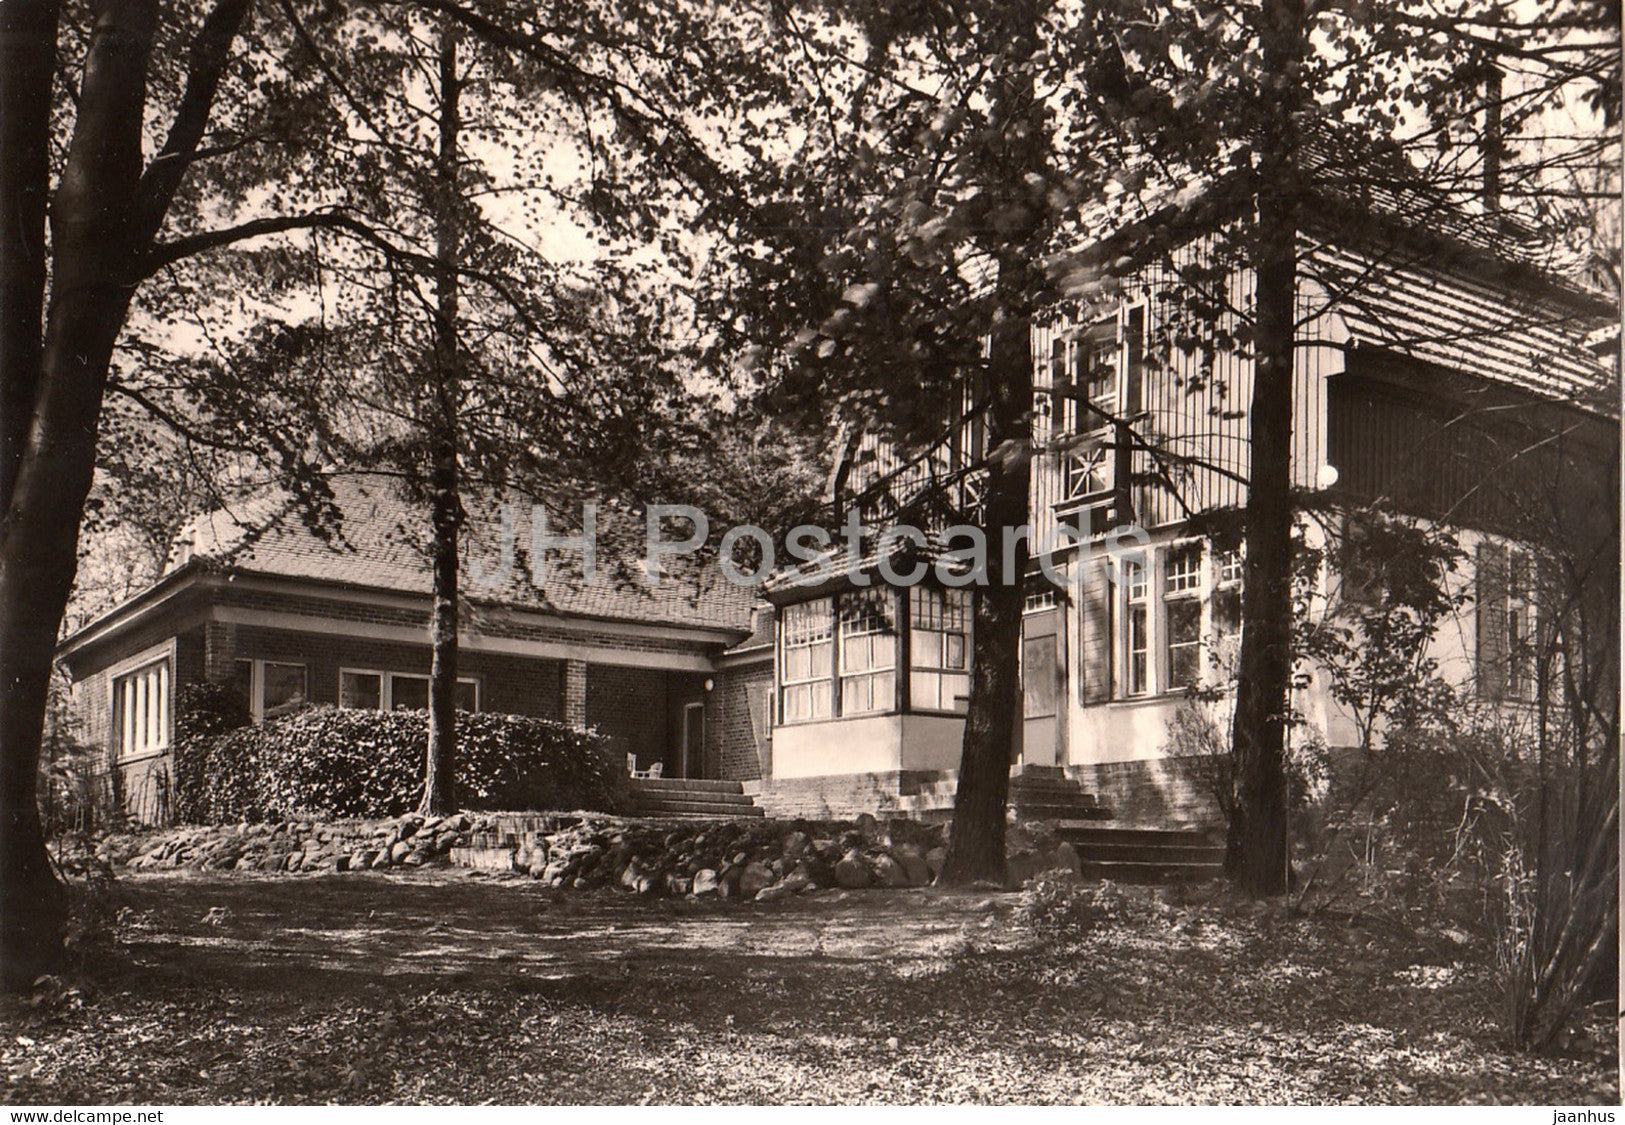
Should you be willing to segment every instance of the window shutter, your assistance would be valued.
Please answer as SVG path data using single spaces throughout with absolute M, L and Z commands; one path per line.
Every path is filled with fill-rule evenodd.
M 1476 626 L 1477 632 L 1476 673 L 1479 694 L 1488 701 L 1497 702 L 1505 697 L 1508 668 L 1507 605 L 1508 555 L 1504 546 L 1482 539 L 1477 548 L 1475 575 Z
M 1111 694 L 1112 672 L 1111 597 L 1112 588 L 1107 578 L 1104 559 L 1090 559 L 1086 557 L 1086 569 L 1079 593 L 1079 668 L 1080 702 L 1086 705 L 1109 702 Z

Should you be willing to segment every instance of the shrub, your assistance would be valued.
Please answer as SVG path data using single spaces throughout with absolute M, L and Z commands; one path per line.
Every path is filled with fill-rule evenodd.
M 250 715 L 239 695 L 222 686 L 206 682 L 184 685 L 178 694 L 173 752 L 175 817 L 187 823 L 218 823 L 228 820 L 261 819 L 256 806 L 258 767 L 253 757 L 256 740 L 227 737 L 234 731 L 249 729 Z
M 103 830 L 121 824 L 123 809 L 112 792 L 105 766 L 105 754 L 82 739 L 82 721 L 73 708 L 67 679 L 58 671 L 50 683 L 38 771 L 37 794 L 41 823 L 48 839 L 68 833 Z
M 1129 892 L 1109 881 L 1086 883 L 1070 870 L 1058 869 L 1041 873 L 1028 881 L 1023 890 L 1015 914 L 1016 923 L 1044 941 L 1077 941 L 1104 924 L 1117 923 L 1139 926 L 1166 921 L 1167 909 L 1149 894 Z
M 206 740 L 207 748 L 177 763 L 177 771 L 210 770 L 202 775 L 186 771 L 180 786 L 190 794 L 206 788 L 215 796 L 191 802 L 189 819 L 209 822 L 266 817 L 389 817 L 411 811 L 421 802 L 428 719 L 424 711 L 381 712 L 313 706 L 257 727 L 230 730 Z M 612 757 L 600 735 L 546 720 L 490 713 L 459 713 L 456 770 L 459 804 L 470 809 L 579 809 L 614 812 L 625 806 L 625 768 Z

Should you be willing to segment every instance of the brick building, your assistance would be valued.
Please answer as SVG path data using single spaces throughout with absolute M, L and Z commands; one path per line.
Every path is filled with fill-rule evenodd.
M 326 532 L 314 530 L 285 496 L 197 517 L 179 535 L 166 571 L 152 586 L 68 636 L 59 647 L 87 742 L 102 751 L 129 811 L 145 821 L 167 818 L 175 701 L 180 687 L 203 680 L 235 687 L 257 721 L 307 703 L 386 709 L 427 707 L 429 583 L 427 517 L 402 501 L 386 478 L 354 474 L 334 481 L 336 521 Z M 513 564 L 533 543 L 525 512 L 469 502 L 459 654 L 460 706 L 562 720 L 598 728 L 643 770 L 659 762 L 666 777 L 757 776 L 766 732 L 760 725 L 771 681 L 771 612 L 760 615 L 748 590 L 727 584 L 710 568 L 669 566 L 660 583 L 644 583 L 632 567 L 607 565 L 592 583 L 584 579 L 579 551 L 550 551 L 551 570 L 539 584 L 530 566 Z

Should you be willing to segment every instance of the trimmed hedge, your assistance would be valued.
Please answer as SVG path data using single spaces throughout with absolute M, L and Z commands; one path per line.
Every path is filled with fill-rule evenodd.
M 398 816 L 419 806 L 427 742 L 427 715 L 423 710 L 384 712 L 319 706 L 305 709 L 263 724 L 198 737 L 176 761 L 179 790 L 200 796 L 180 802 L 182 820 L 198 823 L 285 818 L 374 818 Z M 547 720 L 492 713 L 458 713 L 457 796 L 459 807 L 480 810 L 583 810 L 617 812 L 626 806 L 627 788 L 624 762 L 611 754 L 601 735 Z
M 250 725 L 252 719 L 241 697 L 227 688 L 209 682 L 184 685 L 179 692 L 173 749 L 174 809 L 176 818 L 183 823 L 219 823 L 244 819 L 244 810 L 258 807 L 258 764 L 251 756 L 256 748 L 252 740 L 236 740 L 227 736 Z

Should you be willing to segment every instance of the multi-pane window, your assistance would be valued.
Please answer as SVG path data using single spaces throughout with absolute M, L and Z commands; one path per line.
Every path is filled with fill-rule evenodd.
M 1163 582 L 1165 665 L 1167 672 L 1166 689 L 1171 690 L 1195 686 L 1200 674 L 1201 614 L 1201 572 L 1202 550 L 1199 542 L 1175 546 L 1165 554 Z
M 892 590 L 882 587 L 843 595 L 839 600 L 839 668 L 842 715 L 891 710 L 895 703 L 896 636 L 891 614 Z
M 969 691 L 969 649 L 971 610 L 971 593 L 964 589 L 940 590 L 923 586 L 909 588 L 910 620 L 910 704 L 915 710 L 957 712 L 966 711 Z
M 346 669 L 340 673 L 340 706 L 372 710 L 424 710 L 428 708 L 429 678 L 425 675 Z M 458 678 L 454 692 L 454 706 L 456 710 L 475 711 L 479 710 L 478 681 L 470 678 Z
M 1024 595 L 1023 614 L 1035 614 L 1056 608 L 1058 603 L 1058 592 L 1054 585 L 1045 580 L 1028 588 Z
M 1122 561 L 1122 577 L 1125 600 L 1125 680 L 1123 685 L 1125 693 L 1132 696 L 1144 694 L 1150 690 L 1149 665 L 1150 639 L 1150 607 L 1148 575 L 1143 557 L 1130 557 Z
M 833 639 L 834 627 L 833 604 L 829 598 L 786 606 L 781 613 L 781 698 L 782 720 L 787 723 L 825 718 L 833 716 Z
M 1224 679 L 1234 662 L 1240 639 L 1242 562 L 1238 552 L 1208 551 L 1203 541 L 1191 541 L 1147 549 L 1144 555 L 1131 555 L 1117 562 L 1119 580 L 1114 611 L 1117 633 L 1112 678 L 1119 698 L 1178 691 L 1197 686 L 1206 678 L 1205 661 Z
M 113 727 L 120 757 L 131 757 L 160 752 L 169 747 L 171 714 L 170 701 L 170 668 L 168 659 L 164 658 L 116 678 L 113 683 Z
M 1120 322 L 1116 314 L 1098 321 L 1075 336 L 1058 332 L 1052 337 L 1049 362 L 1051 382 L 1061 400 L 1059 431 L 1069 433 L 1093 431 L 1122 415 L 1131 416 L 1146 410 L 1147 389 L 1146 309 L 1143 305 L 1127 309 Z

